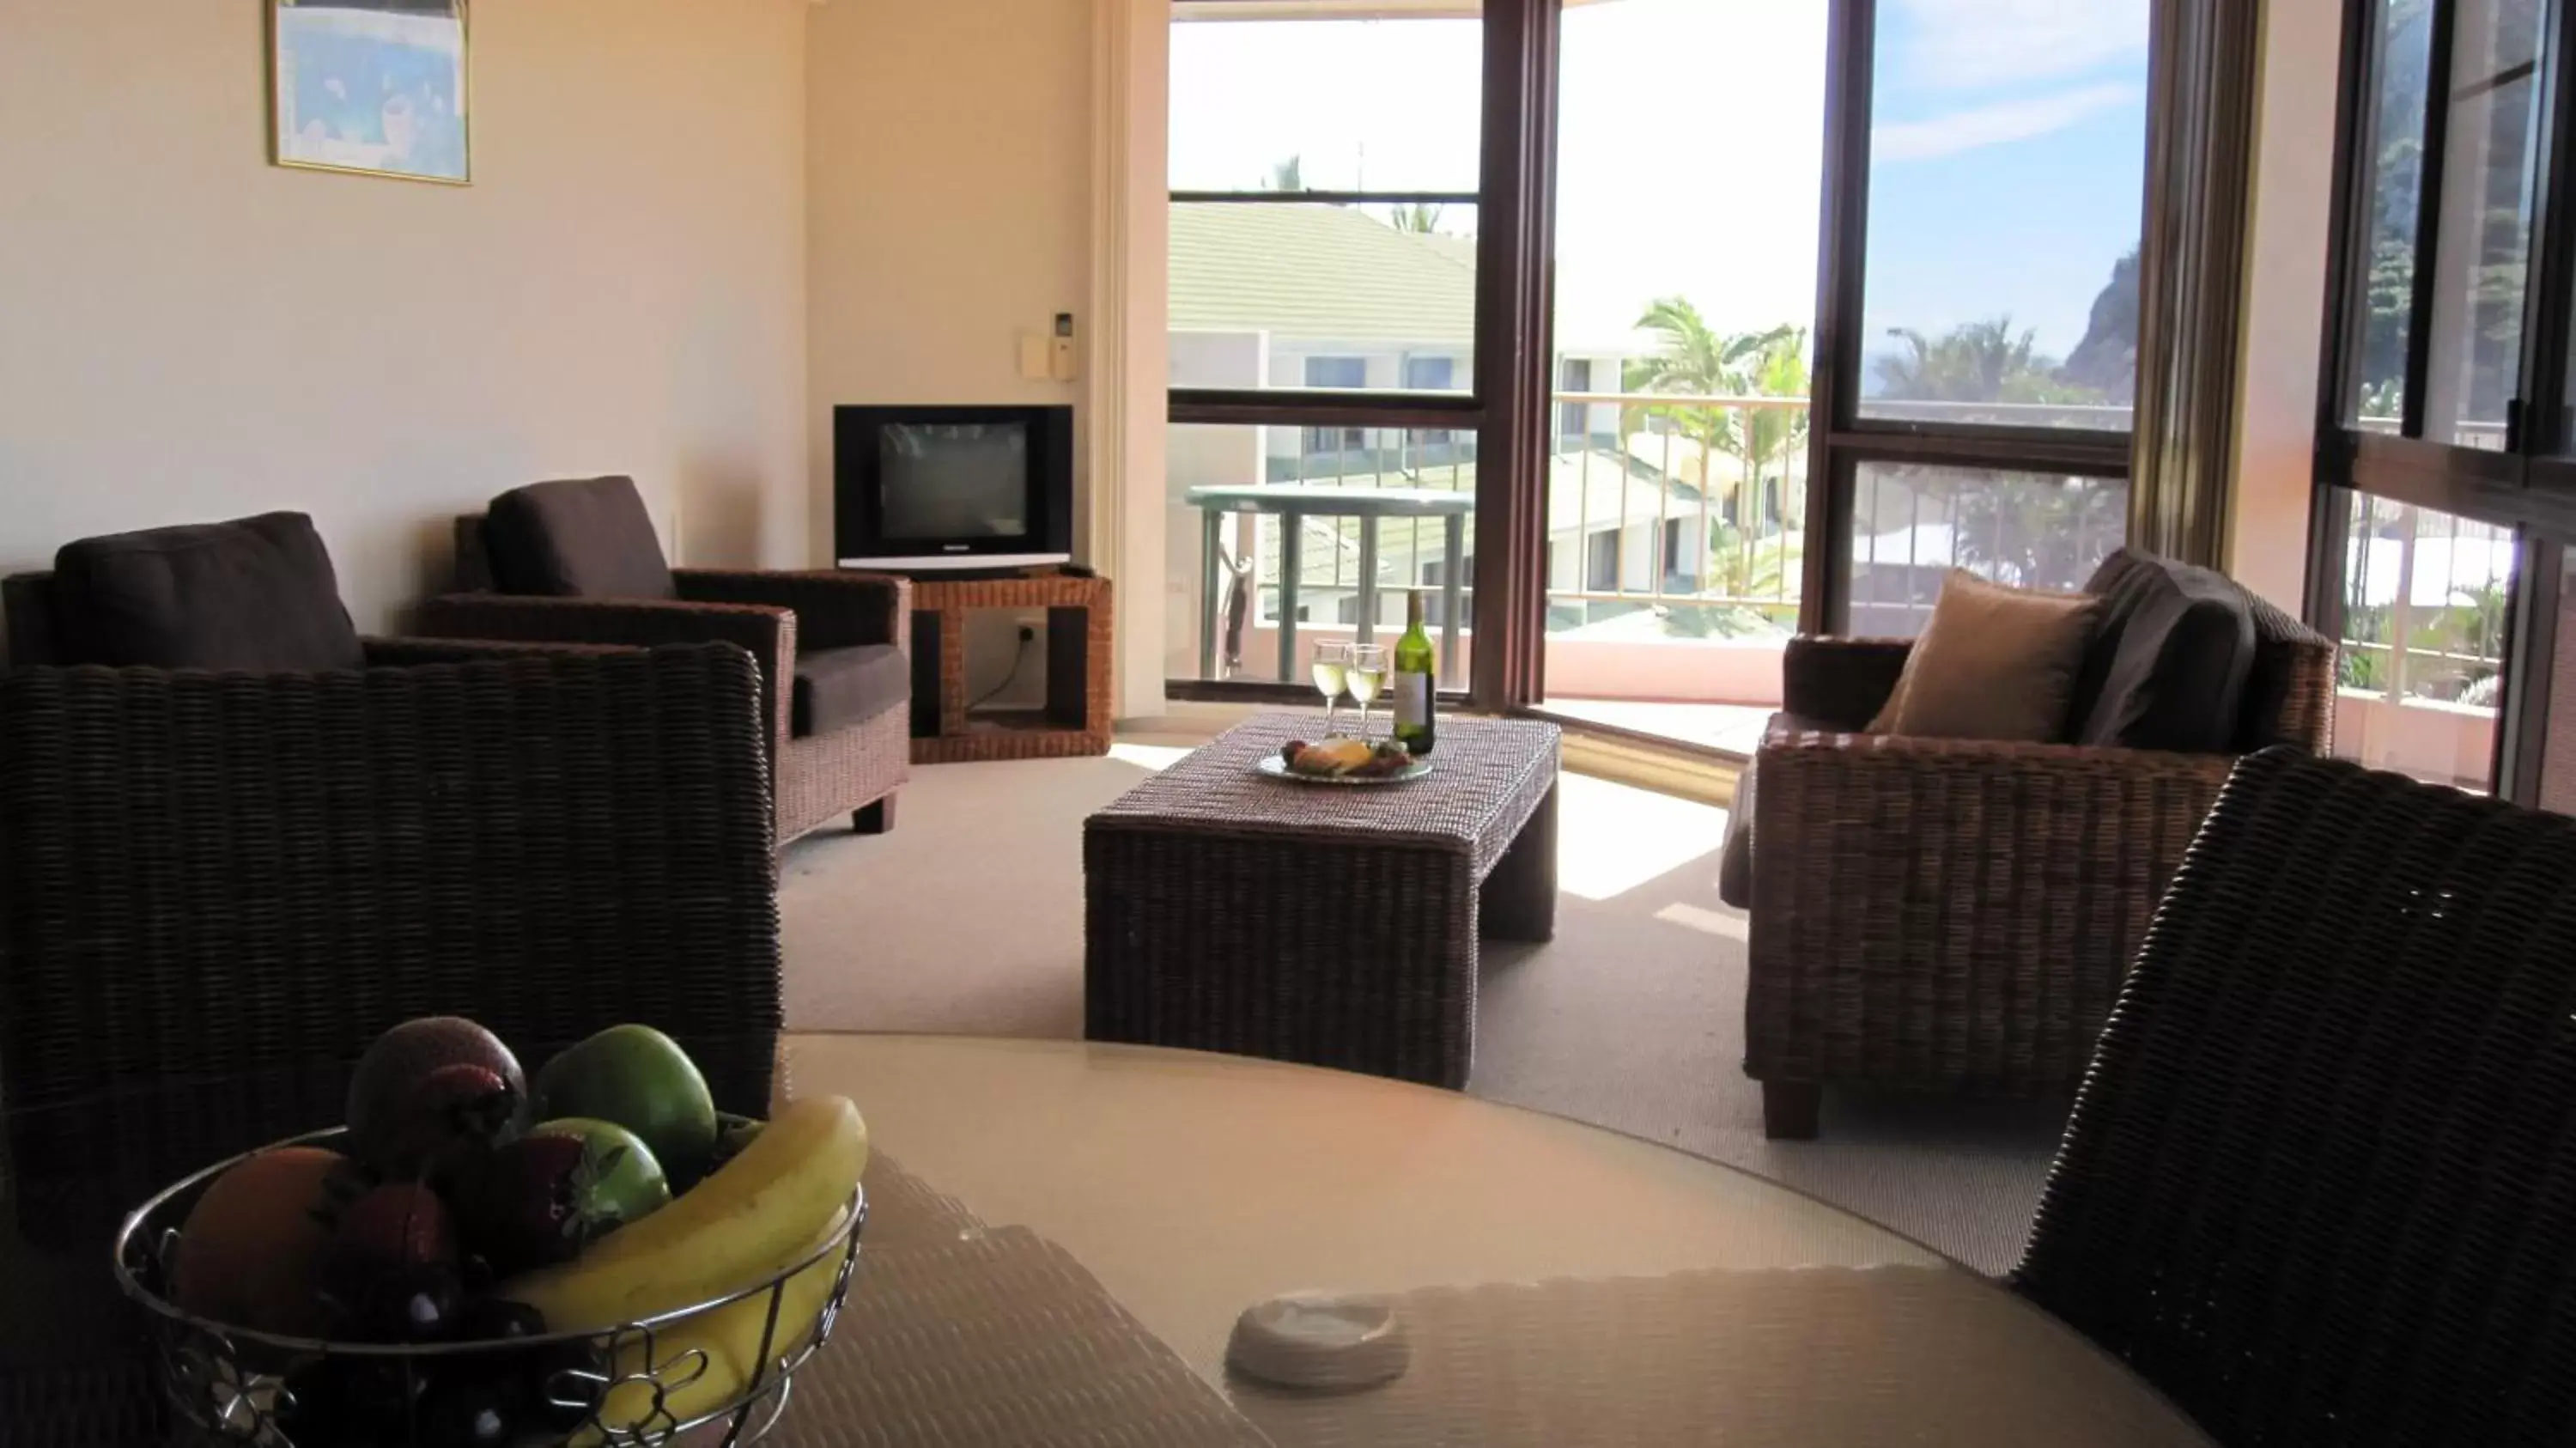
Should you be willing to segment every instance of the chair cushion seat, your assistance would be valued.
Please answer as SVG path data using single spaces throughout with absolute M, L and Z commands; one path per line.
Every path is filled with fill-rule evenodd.
M 910 659 L 893 645 L 860 645 L 799 654 L 794 671 L 791 708 L 791 733 L 796 737 L 806 737 L 863 724 L 894 708 L 908 708 L 911 697 Z
M 361 640 L 340 598 L 331 559 L 309 515 L 281 512 L 221 523 L 173 527 L 79 540 L 60 548 L 55 560 L 54 605 L 66 663 L 274 673 L 295 673 L 364 667 Z
M 2121 550 L 2105 561 L 2086 590 L 2104 598 L 2108 616 L 2086 668 L 2090 689 L 2077 717 L 2073 741 L 2085 745 L 2186 752 L 2224 752 L 2233 745 L 2257 643 L 2253 614 L 2238 586 L 2210 570 Z
M 492 499 L 483 527 L 488 560 L 498 589 L 503 593 L 562 597 L 676 599 L 676 584 L 641 496 L 631 478 L 611 477 L 538 483 L 514 489 Z

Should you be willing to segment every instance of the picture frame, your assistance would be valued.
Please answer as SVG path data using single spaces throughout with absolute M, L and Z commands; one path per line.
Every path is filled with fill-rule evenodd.
M 268 22 L 270 157 L 275 166 L 462 186 L 471 184 L 471 0 L 263 0 Z

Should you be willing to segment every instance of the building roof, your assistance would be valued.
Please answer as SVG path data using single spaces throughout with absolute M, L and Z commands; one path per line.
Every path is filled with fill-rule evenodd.
M 1427 347 L 1473 344 L 1475 310 L 1474 242 L 1462 237 L 1402 232 L 1351 207 L 1295 203 L 1199 203 L 1171 207 L 1169 326 L 1175 331 L 1267 331 L 1278 337 L 1354 342 L 1380 340 Z

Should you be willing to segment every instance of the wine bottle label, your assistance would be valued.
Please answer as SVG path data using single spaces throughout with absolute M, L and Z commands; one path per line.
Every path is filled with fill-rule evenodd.
M 1394 676 L 1395 690 L 1394 711 L 1398 728 L 1418 726 L 1429 720 L 1431 695 L 1429 674 L 1416 672 L 1400 672 Z

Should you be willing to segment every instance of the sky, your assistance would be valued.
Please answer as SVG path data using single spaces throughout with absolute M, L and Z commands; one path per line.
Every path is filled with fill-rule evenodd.
M 1894 325 L 1930 332 L 2007 313 L 2059 358 L 2083 335 L 2091 302 L 2140 231 L 2149 0 L 1883 0 L 1878 44 L 1865 317 L 1872 351 Z M 1633 321 L 1654 297 L 1682 294 L 1722 331 L 1812 322 L 1815 303 L 1827 5 L 1821 0 L 1603 0 L 1567 10 L 1562 44 L 1558 237 L 1559 348 L 1634 346 Z M 1171 185 L 1183 189 L 1257 188 L 1277 162 L 1297 155 L 1309 187 L 1475 189 L 1479 106 L 1478 24 L 1471 20 L 1178 23 L 1173 42 Z M 1473 217 L 1453 211 L 1442 229 L 1466 231 Z

